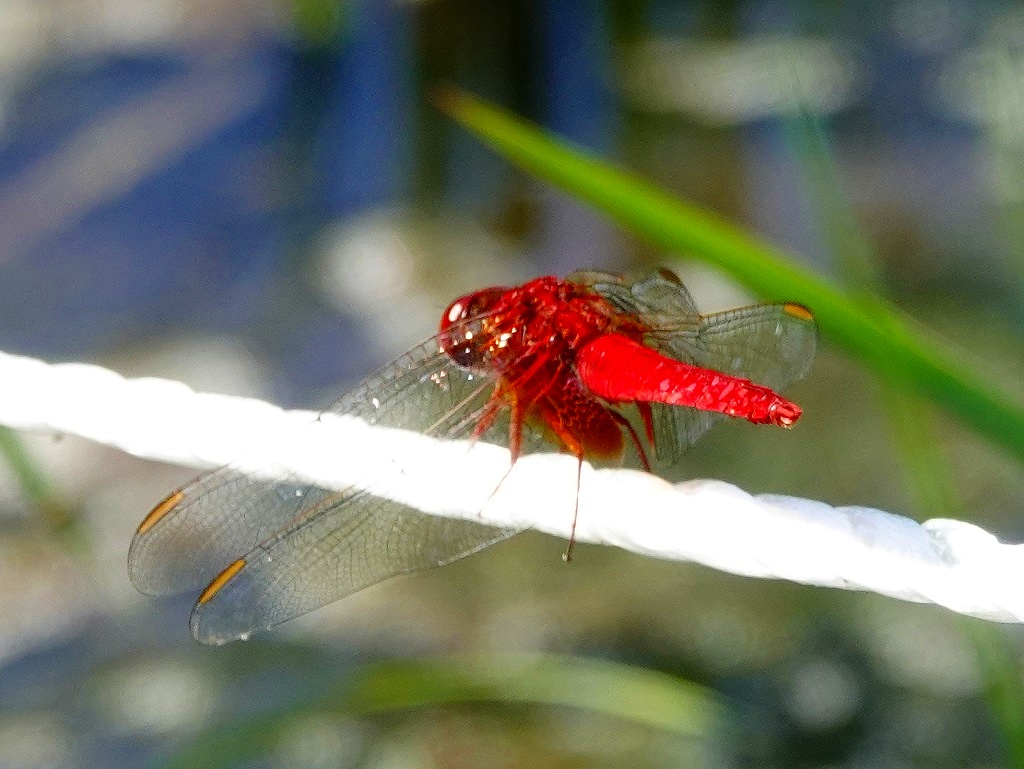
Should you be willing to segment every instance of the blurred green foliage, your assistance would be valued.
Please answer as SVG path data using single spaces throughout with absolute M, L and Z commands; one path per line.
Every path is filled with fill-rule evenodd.
M 706 737 L 712 730 L 721 728 L 723 711 L 720 699 L 707 689 L 669 675 L 614 662 L 548 655 L 496 655 L 464 658 L 407 659 L 369 664 L 325 689 L 295 697 L 279 710 L 231 720 L 213 726 L 194 738 L 187 747 L 161 766 L 165 769 L 197 769 L 234 765 L 271 752 L 278 739 L 296 720 L 313 713 L 347 717 L 370 716 L 417 708 L 477 704 L 567 707 L 634 722 L 648 728 L 668 731 L 683 738 Z

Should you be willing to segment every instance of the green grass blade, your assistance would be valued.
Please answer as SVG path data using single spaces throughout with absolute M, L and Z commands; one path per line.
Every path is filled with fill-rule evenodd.
M 56 493 L 42 470 L 38 468 L 26 450 L 20 438 L 16 432 L 5 427 L 0 427 L 0 454 L 6 462 L 19 483 L 27 501 L 32 504 L 41 515 L 51 530 L 63 534 L 80 534 L 75 529 L 75 522 L 66 506 L 60 502 Z
M 997 733 L 1005 752 L 1008 767 L 1024 767 L 1024 720 L 1021 716 L 1021 704 L 1024 700 L 1024 688 L 1018 650 L 1007 635 L 1005 627 L 971 618 L 964 617 L 959 620 L 964 631 L 973 644 L 982 677 L 985 696 L 992 714 Z
M 781 123 L 796 165 L 803 171 L 804 197 L 810 201 L 818 231 L 844 286 L 883 297 L 884 290 L 874 250 L 859 224 L 843 188 L 824 126 L 818 117 L 802 109 L 795 118 Z M 915 509 L 925 517 L 955 517 L 963 513 L 954 501 L 956 497 L 952 474 L 944 469 L 946 463 L 931 409 L 911 390 L 897 387 L 890 381 L 883 381 L 878 398 L 885 408 L 909 488 L 916 501 Z
M 676 677 L 615 662 L 549 655 L 514 654 L 473 657 L 391 661 L 367 665 L 329 690 L 274 712 L 245 717 L 215 726 L 197 735 L 187 747 L 161 766 L 165 769 L 197 769 L 232 766 L 268 754 L 292 720 L 312 713 L 326 713 L 344 716 L 364 716 L 425 707 L 475 703 L 523 703 L 532 705 L 569 707 L 621 719 L 688 737 L 702 737 L 721 724 L 726 708 L 712 692 Z
M 527 655 L 523 654 L 426 661 L 389 662 L 369 667 L 352 691 L 349 706 L 352 712 L 370 713 L 439 703 L 497 701 L 571 707 L 587 710 L 687 736 L 706 734 L 722 714 L 722 708 L 708 690 L 666 674 L 609 661 L 547 655 Z
M 880 291 L 875 257 L 843 193 L 822 126 L 812 115 L 805 113 L 789 125 L 795 159 L 804 170 L 807 197 L 815 202 L 816 219 L 840 272 L 848 284 Z M 886 383 L 879 395 L 888 413 L 893 434 L 918 511 L 930 516 L 957 517 L 962 515 L 953 481 L 935 429 L 933 413 L 915 394 Z M 1024 769 L 1024 723 L 1019 716 L 1024 710 L 1024 688 L 1011 644 L 1003 628 L 972 618 L 958 617 L 959 625 L 974 649 L 994 727 L 1002 744 L 1006 766 Z
M 895 308 L 875 296 L 843 293 L 775 248 L 746 233 L 714 213 L 682 201 L 639 178 L 584 153 L 503 110 L 457 91 L 445 91 L 437 100 L 444 111 L 504 157 L 597 208 L 628 229 L 669 250 L 708 261 L 730 273 L 740 283 L 767 299 L 799 301 L 812 309 L 824 333 L 886 379 L 927 396 L 1024 461 L 1024 405 L 964 365 L 965 355 L 939 342 Z

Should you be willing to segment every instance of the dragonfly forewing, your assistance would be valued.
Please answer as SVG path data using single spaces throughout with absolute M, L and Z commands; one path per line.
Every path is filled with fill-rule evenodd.
M 474 523 L 436 518 L 373 494 L 373 487 L 356 490 L 323 489 L 290 476 L 269 482 L 228 467 L 205 474 L 167 499 L 141 524 L 130 549 L 129 574 L 137 589 L 150 594 L 174 593 L 209 585 L 194 609 L 192 629 L 198 639 L 220 643 L 295 617 L 390 576 L 440 565 L 471 553 L 515 533 Z M 377 372 L 327 411 L 361 418 L 372 424 L 414 430 L 439 438 L 469 438 L 494 387 L 494 379 L 466 372 L 454 364 L 433 338 Z M 497 420 L 480 439 L 507 444 L 507 420 Z

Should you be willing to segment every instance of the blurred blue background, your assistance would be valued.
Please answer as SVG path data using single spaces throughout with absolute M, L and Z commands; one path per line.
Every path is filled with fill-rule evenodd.
M 843 258 L 866 254 L 879 287 L 922 322 L 972 351 L 985 374 L 1019 392 L 1024 370 L 1024 13 L 1017 4 L 898 0 L 833 7 L 807 2 L 610 3 L 555 0 L 493 4 L 454 0 L 327 2 L 320 0 L 0 0 L 0 349 L 44 358 L 101 362 L 127 374 L 171 376 L 205 389 L 259 395 L 289 406 L 323 406 L 380 364 L 433 331 L 443 307 L 467 289 L 580 268 L 672 264 L 707 310 L 752 301 L 720 274 L 654 250 L 496 158 L 431 107 L 431 89 L 453 83 L 500 104 L 757 232 L 838 281 L 850 272 Z M 560 564 L 561 543 L 527 535 L 442 571 L 385 584 L 248 644 L 213 651 L 193 644 L 184 624 L 191 598 L 157 602 L 133 594 L 123 563 L 134 526 L 154 502 L 191 475 L 71 440 L 26 436 L 26 445 L 73 522 L 59 529 L 31 503 L 8 469 L 0 473 L 0 767 L 138 767 L 172 758 L 202 725 L 299 703 L 325 679 L 341 681 L 367 661 L 446 652 L 560 651 L 635 663 L 708 685 L 731 700 L 734 724 L 702 739 L 681 740 L 580 716 L 487 710 L 414 711 L 385 718 L 306 713 L 255 766 L 745 766 L 814 767 L 997 766 L 1005 759 L 983 695 L 986 686 L 961 621 L 940 610 L 866 596 L 754 581 L 583 546 L 571 569 Z M 876 383 L 826 341 L 811 377 L 792 390 L 807 416 L 792 436 L 723 425 L 692 451 L 679 475 L 722 477 L 748 488 L 872 506 L 925 518 L 908 491 Z M 965 516 L 1020 542 L 1024 479 L 1019 466 L 953 422 L 940 421 L 937 433 Z M 822 173 L 839 180 L 832 192 L 857 224 L 840 243 L 830 233 Z M 1003 640 L 1017 651 L 1021 634 L 1007 629 Z

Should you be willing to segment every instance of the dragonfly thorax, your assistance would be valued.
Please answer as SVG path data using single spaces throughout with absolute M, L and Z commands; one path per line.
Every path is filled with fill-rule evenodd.
M 612 322 L 611 308 L 595 292 L 582 290 L 576 283 L 545 276 L 515 288 L 493 287 L 460 297 L 445 310 L 440 325 L 441 349 L 462 368 L 472 371 L 501 371 L 522 368 L 533 370 L 531 359 L 536 356 L 570 365 L 573 352 L 589 339 L 607 332 Z

